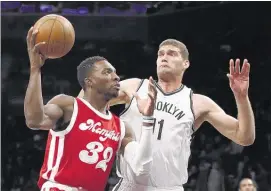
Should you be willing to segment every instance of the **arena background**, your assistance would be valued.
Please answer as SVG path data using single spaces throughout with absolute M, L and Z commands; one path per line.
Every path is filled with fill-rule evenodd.
M 117 69 L 118 74 L 124 79 L 134 77 L 146 78 L 151 75 L 156 78 L 156 56 L 159 43 L 166 38 L 175 38 L 186 43 L 190 53 L 191 66 L 184 77 L 184 83 L 199 93 L 209 96 L 213 99 L 229 114 L 236 116 L 237 112 L 235 102 L 226 77 L 228 70 L 228 62 L 230 58 L 248 59 L 251 64 L 251 77 L 249 93 L 256 119 L 256 140 L 253 145 L 244 148 L 235 144 L 222 136 L 208 124 L 204 124 L 196 134 L 192 146 L 192 154 L 189 170 L 190 180 L 185 186 L 185 191 L 213 191 L 215 185 L 219 185 L 222 191 L 231 191 L 236 190 L 241 177 L 250 177 L 256 181 L 260 191 L 271 191 L 271 107 L 270 103 L 271 95 L 271 21 L 271 2 L 223 2 L 91 2 L 1 2 L 1 30 L 2 50 L 1 55 L 2 73 L 2 117 L 1 134 L 2 164 L 1 189 L 7 191 L 37 191 L 36 183 L 43 158 L 47 135 L 46 131 L 34 131 L 26 128 L 23 112 L 23 101 L 29 77 L 29 63 L 26 48 L 26 35 L 28 30 L 38 18 L 46 14 L 53 13 L 62 14 L 73 23 L 76 33 L 76 41 L 71 53 L 60 59 L 46 61 L 42 71 L 43 96 L 45 101 L 57 94 L 63 93 L 75 96 L 79 93 L 80 87 L 76 79 L 76 66 L 84 59 L 90 56 L 99 55 L 106 57 Z M 117 179 L 114 169 L 108 181 L 107 190 L 111 190 Z M 112 107 L 113 112 L 119 114 L 123 106 Z

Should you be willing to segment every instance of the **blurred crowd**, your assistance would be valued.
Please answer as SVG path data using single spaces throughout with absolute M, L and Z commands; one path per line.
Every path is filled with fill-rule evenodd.
M 192 88 L 195 92 L 209 96 L 221 106 L 228 114 L 236 116 L 237 112 L 234 98 L 230 89 L 226 75 L 228 71 L 228 62 L 230 58 L 248 58 L 251 64 L 251 77 L 249 93 L 256 120 L 256 141 L 252 146 L 246 147 L 239 146 L 221 135 L 208 124 L 204 124 L 195 134 L 191 148 L 192 152 L 189 165 L 189 180 L 185 187 L 185 191 L 237 191 L 240 180 L 245 177 L 249 177 L 257 183 L 258 191 L 271 191 L 271 127 L 271 106 L 270 102 L 271 92 L 271 86 L 266 85 L 271 81 L 270 70 L 270 52 L 266 43 L 271 41 L 258 30 L 251 34 L 244 28 L 231 31 L 225 30 L 225 34 L 219 34 L 219 38 L 207 36 L 175 37 L 184 41 L 190 52 L 191 65 L 184 77 L 184 84 Z M 36 184 L 43 159 L 47 135 L 47 131 L 36 131 L 28 129 L 25 124 L 25 119 L 23 115 L 23 101 L 29 77 L 29 62 L 26 49 L 25 39 L 8 39 L 2 38 L 2 53 L 1 57 L 2 95 L 1 131 L 2 139 L 2 147 L 1 190 L 6 191 L 38 191 Z M 76 96 L 80 90 L 76 76 L 76 67 L 84 59 L 90 56 L 98 55 L 106 57 L 114 66 L 122 79 L 134 77 L 145 78 L 152 76 L 156 77 L 156 63 L 157 47 L 161 41 L 151 41 L 147 43 L 132 41 L 113 41 L 91 40 L 77 40 L 71 52 L 63 58 L 54 60 L 48 60 L 42 69 L 42 83 L 44 102 L 46 102 L 55 95 L 62 93 Z M 106 191 L 111 190 L 118 180 L 114 167 L 108 180 Z M 111 110 L 118 115 L 124 106 L 114 106 Z M 69 8 L 73 5 L 65 5 L 60 3 L 52 4 L 56 7 L 63 6 Z M 117 8 L 126 6 L 119 4 Z M 94 2 L 90 6 L 96 6 Z M 17 8 L 14 12 L 21 10 Z
M 181 9 L 197 7 L 215 4 L 219 3 L 223 3 L 223 1 L 209 2 L 188 2 L 190 1 L 182 2 L 163 2 L 155 1 L 133 2 L 126 1 L 118 2 L 109 1 L 105 2 L 104 1 L 100 2 L 98 1 L 88 2 L 63 1 L 55 2 L 49 1 L 33 2 L 1 2 L 2 12 L 7 13 L 53 13 L 74 14 L 78 14 L 83 15 L 87 14 L 98 15 L 109 14 L 113 14 L 120 15 L 118 14 L 137 15 L 142 15 L 158 13 L 173 12 Z

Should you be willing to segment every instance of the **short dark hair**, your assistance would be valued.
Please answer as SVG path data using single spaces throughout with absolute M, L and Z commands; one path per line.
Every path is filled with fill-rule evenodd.
M 77 65 L 77 78 L 79 83 L 83 90 L 85 90 L 85 83 L 84 81 L 88 74 L 92 69 L 95 63 L 98 62 L 105 60 L 107 60 L 103 57 L 99 56 L 92 56 L 94 57 L 90 57 L 82 61 L 79 65 L 78 67 Z
M 184 58 L 182 59 L 188 60 L 189 58 L 189 53 L 187 48 L 185 44 L 175 39 L 167 39 L 163 41 L 159 46 L 160 49 L 163 46 L 167 45 L 171 45 L 175 47 L 179 48 L 181 55 Z

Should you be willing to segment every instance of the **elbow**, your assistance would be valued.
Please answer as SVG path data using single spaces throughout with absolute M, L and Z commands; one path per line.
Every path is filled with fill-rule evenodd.
M 26 125 L 29 129 L 36 130 L 34 129 L 39 129 L 39 123 L 38 125 L 35 121 L 31 120 L 26 120 Z
M 255 140 L 255 135 L 254 137 L 246 139 L 246 142 L 245 140 L 243 146 L 250 146 L 254 144 Z
M 247 136 L 241 141 L 241 145 L 244 146 L 250 146 L 254 144 L 255 140 L 255 133 L 254 133 L 249 136 L 245 135 Z
M 33 113 L 35 114 L 28 112 L 29 113 L 25 112 L 25 114 L 26 126 L 31 129 L 38 129 L 39 125 L 43 120 L 43 118 L 41 114 Z

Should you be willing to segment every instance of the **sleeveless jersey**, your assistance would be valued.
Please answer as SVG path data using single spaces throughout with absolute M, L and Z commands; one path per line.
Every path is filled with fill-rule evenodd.
M 153 164 L 150 175 L 147 177 L 135 177 L 133 173 L 125 161 L 122 156 L 118 156 L 117 167 L 117 174 L 124 179 L 124 181 L 143 185 L 164 188 L 182 187 L 182 185 L 186 183 L 188 179 L 188 173 L 187 171 L 190 154 L 190 146 L 192 138 L 194 121 L 195 120 L 192 108 L 192 90 L 184 85 L 177 90 L 171 93 L 164 93 L 156 82 L 157 92 L 158 90 L 155 112 L 154 110 L 155 124 L 153 131 Z M 133 98 L 129 106 L 124 111 L 120 118 L 131 126 L 135 133 L 136 139 L 139 140 L 141 132 L 142 116 L 138 110 L 135 98 Z M 141 98 L 147 98 L 149 80 L 142 80 L 142 81 L 137 92 Z
M 44 162 L 40 172 L 40 177 L 37 185 L 41 188 L 45 181 L 56 182 L 68 186 L 85 189 L 89 191 L 104 191 L 111 168 L 114 162 L 115 156 L 120 146 L 120 142 L 124 136 L 125 130 L 123 123 L 119 118 L 110 113 L 107 115 L 101 113 L 95 109 L 86 101 L 75 97 L 73 113 L 69 125 L 65 130 L 57 132 L 52 130 L 49 131 L 46 149 L 44 158 Z

